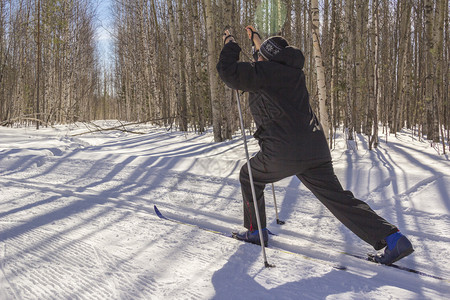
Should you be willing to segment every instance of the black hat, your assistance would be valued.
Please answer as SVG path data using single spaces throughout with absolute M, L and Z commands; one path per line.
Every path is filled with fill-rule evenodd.
M 288 43 L 283 37 L 279 36 L 274 36 L 265 40 L 261 45 L 259 51 L 262 56 L 267 60 L 269 60 L 277 54 L 286 47 L 288 46 Z

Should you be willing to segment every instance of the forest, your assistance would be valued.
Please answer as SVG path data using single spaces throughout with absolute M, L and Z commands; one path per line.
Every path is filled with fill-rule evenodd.
M 242 48 L 241 61 L 251 61 L 251 45 L 244 28 L 248 25 L 255 25 L 264 40 L 270 35 L 283 35 L 291 45 L 301 48 L 306 58 L 304 70 L 312 106 L 330 138 L 339 127 L 346 132 L 348 140 L 352 140 L 355 133 L 364 133 L 368 138 L 370 148 L 377 146 L 380 131 L 394 133 L 404 128 L 412 129 L 416 135 L 446 147 L 450 136 L 449 85 L 450 49 L 448 0 L 304 0 L 112 0 L 109 9 L 112 21 L 108 29 L 112 37 L 112 55 L 108 63 L 101 63 L 97 37 L 98 19 L 98 1 L 80 0 L 0 0 L 0 125 L 48 126 L 73 122 L 112 119 L 136 123 L 144 122 L 184 131 L 202 132 L 212 127 L 215 142 L 230 139 L 238 128 L 239 120 L 235 93 L 220 81 L 215 67 L 221 50 L 223 28 L 230 26 L 237 41 Z M 253 131 L 254 127 L 249 111 L 246 92 L 241 97 L 246 127 Z

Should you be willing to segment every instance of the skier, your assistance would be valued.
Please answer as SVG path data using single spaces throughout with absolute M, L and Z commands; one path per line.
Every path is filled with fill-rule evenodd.
M 267 246 L 268 240 L 268 231 L 266 227 L 266 221 L 264 191 L 265 185 L 295 175 L 331 212 L 334 216 L 359 237 L 378 250 L 386 247 L 385 252 L 374 257 L 377 262 L 388 265 L 414 252 L 411 242 L 396 227 L 378 215 L 364 202 L 355 198 L 351 191 L 344 191 L 334 172 L 329 149 L 323 130 L 309 103 L 309 96 L 305 83 L 305 76 L 302 70 L 305 59 L 301 50 L 292 46 L 281 36 L 273 36 L 262 42 L 260 36 L 252 26 L 246 26 L 247 34 L 256 50 L 254 54 L 255 62 L 238 62 L 241 49 L 227 29 L 223 36 L 224 45 L 217 66 L 220 77 L 230 88 L 249 92 L 249 106 L 257 128 L 254 136 L 259 142 L 260 150 L 250 161 L 264 241 Z M 257 244 L 261 243 L 256 220 L 247 164 L 240 169 L 240 180 L 244 206 L 244 226 L 248 231 L 236 234 L 237 239 Z

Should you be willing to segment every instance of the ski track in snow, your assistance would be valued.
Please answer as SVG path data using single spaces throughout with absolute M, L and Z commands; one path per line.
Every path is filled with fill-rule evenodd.
M 40 130 L 0 128 L 0 299 L 240 299 L 304 299 L 445 299 L 450 297 L 450 282 L 435 280 L 352 259 L 338 253 L 344 251 L 362 254 L 373 250 L 344 228 L 296 178 L 288 178 L 275 184 L 280 218 L 288 223 L 283 226 L 276 225 L 270 185 L 265 196 L 269 228 L 278 235 L 271 238 L 274 246 L 349 267 L 347 271 L 339 271 L 328 265 L 267 248 L 268 259 L 276 268 L 264 269 L 259 247 L 205 232 L 194 227 L 171 223 L 160 219 L 153 213 L 153 205 L 157 204 L 171 218 L 224 232 L 241 229 L 242 205 L 238 175 L 244 160 L 242 141 L 238 138 L 222 143 L 212 143 L 212 134 L 183 134 L 145 126 L 136 129 L 148 132 L 142 136 L 113 132 L 92 134 L 73 137 L 67 135 L 84 131 L 82 127 L 61 127 Z M 345 150 L 340 139 L 333 153 L 335 170 L 344 187 L 369 204 L 384 217 L 396 224 L 411 238 L 416 252 L 398 263 L 432 274 L 448 278 L 450 250 L 450 188 L 449 159 L 438 155 L 425 143 L 411 140 L 406 133 L 401 134 L 369 152 L 362 138 L 358 150 Z M 251 138 L 249 144 L 250 154 L 258 151 L 258 144 Z

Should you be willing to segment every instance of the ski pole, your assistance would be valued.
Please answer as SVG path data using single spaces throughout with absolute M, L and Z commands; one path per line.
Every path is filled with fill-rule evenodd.
M 268 263 L 266 254 L 265 249 L 264 241 L 259 212 L 257 202 L 252 173 L 249 155 L 247 144 L 243 119 L 240 102 L 240 98 L 238 90 L 235 90 L 237 98 L 237 103 L 240 120 L 241 129 L 242 133 L 247 163 L 248 169 L 251 188 L 254 206 L 256 219 L 257 219 L 257 223 L 262 251 L 263 255 L 264 263 L 265 267 L 273 267 L 275 266 Z
M 269 264 L 267 258 L 265 248 L 263 235 L 258 207 L 257 202 L 252 173 L 249 154 L 247 144 L 244 125 L 239 93 L 237 89 L 235 90 L 239 115 L 241 131 L 242 133 L 244 146 L 246 157 L 250 182 L 252 195 L 257 223 L 260 241 L 261 246 L 263 255 L 264 263 L 265 267 L 276 267 L 273 265 Z M 231 26 L 226 26 L 224 31 L 231 35 Z
M 285 221 L 279 219 L 278 211 L 277 206 L 276 200 L 275 191 L 274 183 L 272 183 L 272 190 L 274 202 L 274 204 L 276 215 L 276 220 L 277 224 L 282 225 L 286 224 L 285 223 Z

